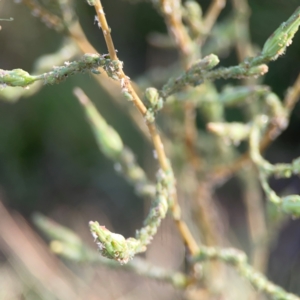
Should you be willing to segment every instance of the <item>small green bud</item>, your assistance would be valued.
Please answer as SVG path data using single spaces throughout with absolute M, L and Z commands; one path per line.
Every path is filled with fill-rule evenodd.
M 207 129 L 211 132 L 219 136 L 230 139 L 234 142 L 239 142 L 246 139 L 249 136 L 250 132 L 250 126 L 242 123 L 233 122 L 231 123 L 223 123 L 211 122 L 207 124 Z
M 140 179 L 143 179 L 145 177 L 145 173 L 142 168 L 141 168 L 137 166 L 136 167 L 132 167 L 132 168 L 128 170 L 128 175 L 131 180 L 136 181 Z
M 298 158 L 294 160 L 293 159 L 292 165 L 293 173 L 295 174 L 299 174 L 300 172 L 300 157 Z
M 106 126 L 101 128 L 97 126 L 93 128 L 95 133 L 96 139 L 104 155 L 114 160 L 115 158 L 119 156 L 122 151 L 123 147 L 123 143 L 118 133 L 111 127 L 106 124 Z
M 220 61 L 217 55 L 213 54 L 210 54 L 197 62 L 193 67 L 192 65 L 192 70 L 194 67 L 199 68 L 199 66 L 201 70 L 209 70 L 216 66 Z
M 35 77 L 30 75 L 29 73 L 21 69 L 14 69 L 10 71 L 0 70 L 0 84 L 5 84 L 9 86 L 14 86 L 25 87 L 34 82 L 36 79 Z
M 268 72 L 268 66 L 264 64 L 263 64 L 261 65 L 260 65 L 253 67 L 248 70 L 246 75 L 251 76 L 259 76 L 263 75 Z
M 159 98 L 159 94 L 157 89 L 150 87 L 151 88 L 147 88 L 145 92 L 145 96 L 148 101 L 149 102 L 151 106 L 155 106 L 157 103 Z
M 91 233 L 94 238 L 101 253 L 105 257 L 116 260 L 122 264 L 126 263 L 132 258 L 129 253 L 130 253 L 126 239 L 122 235 L 113 233 L 111 232 L 103 226 L 100 226 L 98 222 L 90 221 L 89 225 L 90 227 Z
M 286 48 L 292 43 L 292 40 L 299 27 L 300 23 L 300 7 L 298 7 L 294 13 L 286 22 L 282 23 L 278 29 L 271 35 L 265 43 L 262 51 L 262 55 L 270 59 L 275 60 L 276 58 L 284 53 Z
M 89 99 L 81 89 L 77 88 L 74 89 L 74 93 L 77 97 L 84 108 L 88 120 L 93 130 L 98 144 L 100 148 L 104 155 L 113 160 L 115 160 L 121 153 L 123 149 L 123 143 L 118 133 L 111 127 L 107 124 L 105 120 L 102 116 L 97 110 L 93 103 Z
M 94 6 L 96 1 L 94 0 L 87 0 L 87 2 L 90 6 Z
M 286 213 L 291 214 L 296 217 L 300 217 L 300 196 L 298 195 L 288 195 L 290 196 L 283 197 L 282 200 L 282 208 Z
M 204 32 L 205 28 L 203 28 L 202 15 L 202 10 L 200 6 L 197 2 L 193 0 L 185 1 L 182 12 L 182 15 L 189 29 L 190 36 L 194 39 L 196 39 Z
M 191 0 L 189 0 L 185 2 L 184 5 L 187 11 L 189 17 L 197 19 L 201 19 L 202 15 L 202 11 L 201 7 L 198 2 Z
M 163 105 L 163 99 L 161 98 L 159 93 L 157 89 L 150 87 L 151 88 L 147 88 L 145 92 L 145 96 L 151 108 L 156 111 L 162 109 Z

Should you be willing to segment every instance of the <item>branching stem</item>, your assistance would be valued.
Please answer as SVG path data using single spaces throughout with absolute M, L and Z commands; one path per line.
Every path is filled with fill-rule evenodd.
M 247 260 L 247 256 L 241 251 L 237 250 L 233 248 L 225 248 L 205 247 L 201 247 L 199 253 L 194 257 L 194 261 L 197 262 L 212 260 L 215 260 L 223 262 L 231 266 L 236 269 L 240 276 L 244 278 L 253 285 L 256 290 L 261 291 L 270 296 L 274 299 L 281 300 L 299 300 L 299 297 L 293 294 L 285 292 L 285 290 L 269 281 L 266 277 L 254 269 L 248 264 Z
M 177 199 L 175 188 L 174 185 L 172 193 L 168 196 L 171 197 L 170 202 L 170 207 L 175 218 L 177 226 L 183 238 L 189 249 L 192 254 L 196 253 L 197 249 L 198 249 L 197 244 L 185 223 L 180 219 L 180 208 Z M 165 153 L 163 144 L 157 130 L 154 122 L 146 119 L 146 122 L 158 159 L 161 168 L 165 173 L 169 173 L 171 168 L 170 163 Z M 109 52 L 110 58 L 117 58 L 116 51 L 115 51 L 111 35 L 111 31 L 108 26 L 101 2 L 100 0 L 94 0 L 93 3 L 98 17 L 99 23 L 102 29 Z M 129 93 L 132 99 L 131 99 L 133 103 L 145 118 L 148 110 L 135 91 L 132 86 L 129 77 L 127 77 L 121 67 L 118 75 L 121 82 L 121 87 L 126 90 L 126 93 Z

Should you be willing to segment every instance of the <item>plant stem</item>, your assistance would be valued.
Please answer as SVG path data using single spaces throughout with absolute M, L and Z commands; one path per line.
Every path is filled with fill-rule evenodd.
M 164 282 L 171 283 L 175 288 L 183 289 L 187 287 L 191 279 L 184 274 L 180 272 L 166 270 L 162 268 L 153 265 L 140 258 L 136 258 L 125 265 L 121 265 L 117 262 L 100 256 L 97 252 L 85 245 L 78 235 L 69 229 L 40 214 L 35 214 L 33 217 L 33 221 L 36 226 L 51 240 L 50 245 L 51 250 L 56 254 L 61 256 L 71 261 L 86 263 L 99 264 L 108 268 L 129 271 L 139 275 Z
M 37 3 L 37 1 L 29 0 L 22 0 L 22 4 L 23 3 L 31 10 L 34 15 L 38 17 L 49 27 L 53 27 L 56 31 L 61 32 L 64 28 L 62 20 L 57 16 L 51 13 L 47 10 L 43 8 L 40 4 Z
M 197 250 L 197 244 L 185 223 L 180 219 L 180 208 L 177 199 L 175 185 L 170 195 L 171 209 L 175 219 L 178 229 L 181 234 L 183 239 L 187 245 L 191 253 L 194 254 Z M 150 134 L 152 139 L 153 144 L 156 151 L 159 163 L 161 168 L 165 173 L 169 173 L 171 167 L 164 150 L 163 144 L 161 140 L 160 136 L 157 131 L 155 123 L 150 121 L 146 119 L 146 123 Z M 100 0 L 94 0 L 93 3 L 102 29 L 109 53 L 111 57 L 117 58 L 116 52 L 114 48 L 110 29 L 108 26 L 101 2 Z M 146 107 L 139 97 L 135 91 L 132 86 L 129 78 L 125 74 L 121 68 L 118 74 L 122 88 L 127 90 L 125 91 L 130 94 L 132 98 L 132 102 L 143 116 L 146 117 L 147 111 Z
M 27 72 L 21 69 L 5 70 L 0 69 L 0 83 L 3 87 L 8 86 L 17 87 L 27 87 L 37 81 L 42 81 L 46 84 L 56 84 L 60 83 L 65 80 L 68 76 L 96 69 L 101 66 L 107 71 L 110 76 L 114 76 L 114 72 L 109 71 L 117 69 L 115 63 L 111 60 L 97 54 L 85 54 L 79 60 L 71 62 L 65 62 L 63 66 L 54 66 L 52 71 L 37 75 L 31 75 Z
M 237 270 L 240 275 L 253 285 L 253 287 L 259 291 L 263 292 L 270 296 L 274 299 L 281 300 L 299 300 L 300 298 L 293 294 L 286 292 L 285 290 L 269 281 L 266 277 L 254 269 L 248 264 L 247 260 L 247 256 L 241 251 L 237 250 L 233 248 L 224 248 L 205 247 L 201 247 L 199 253 L 193 257 L 193 261 L 198 262 L 210 260 L 217 260 L 225 263 L 230 265 Z
M 228 178 L 233 174 L 239 170 L 247 165 L 250 161 L 250 153 L 248 152 L 239 157 L 234 163 L 229 166 L 221 166 L 216 168 L 213 172 L 213 179 L 215 182 L 222 181 L 226 178 Z M 296 104 L 300 98 L 300 73 L 297 78 L 292 87 L 289 88 L 287 93 L 283 101 L 285 107 L 287 111 L 288 115 L 291 115 L 293 109 Z M 260 143 L 260 152 L 263 152 L 277 136 L 281 133 L 282 129 L 278 128 L 278 124 L 274 123 L 271 123 L 268 128 L 265 132 Z M 287 120 L 289 119 L 287 116 Z
M 211 30 L 211 29 L 215 23 L 219 15 L 225 6 L 226 2 L 226 0 L 213 0 L 206 13 L 203 19 L 203 26 L 206 36 Z
M 159 10 L 162 14 L 164 18 L 171 36 L 173 36 L 179 50 L 180 54 L 182 58 L 183 66 L 186 70 L 194 59 L 195 46 L 182 22 L 181 7 L 181 0 L 159 0 Z

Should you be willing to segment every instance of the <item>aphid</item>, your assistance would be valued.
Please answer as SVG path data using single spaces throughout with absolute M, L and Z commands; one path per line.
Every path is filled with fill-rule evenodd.
M 125 80 L 126 79 L 122 78 L 120 80 L 121 87 L 124 89 L 125 87 Z
M 92 73 L 97 75 L 101 74 L 99 70 L 97 69 L 91 69 L 91 71 Z
M 133 98 L 131 94 L 127 92 L 123 92 L 123 94 L 128 101 L 133 101 Z

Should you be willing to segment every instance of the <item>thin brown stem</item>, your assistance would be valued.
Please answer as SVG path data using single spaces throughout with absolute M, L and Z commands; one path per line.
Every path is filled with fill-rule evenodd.
M 249 26 L 248 22 L 249 24 L 250 9 L 247 0 L 232 0 L 232 3 L 234 8 L 236 12 L 235 23 L 236 45 L 236 49 L 238 58 L 241 63 L 246 57 L 249 57 L 253 55 L 253 51 L 250 39 Z
M 163 14 L 168 28 L 176 43 L 180 53 L 183 66 L 185 70 L 189 68 L 191 63 L 198 58 L 198 54 L 195 50 L 195 44 L 189 36 L 185 27 L 182 22 L 182 17 L 180 11 L 180 1 L 175 1 L 161 0 L 160 3 L 161 7 L 161 11 Z M 190 101 L 188 101 L 184 108 L 184 126 L 185 132 L 184 141 L 188 159 L 195 178 L 201 167 L 201 160 L 196 150 L 196 143 L 198 134 L 196 124 L 196 105 Z M 192 237 L 190 233 L 186 233 L 188 229 L 185 223 L 181 224 L 180 217 L 176 222 L 182 236 L 190 236 L 190 252 L 193 253 L 197 251 L 198 247 L 195 241 L 192 241 Z M 212 224 L 208 224 L 201 217 L 199 222 L 203 224 L 202 228 L 207 231 L 203 234 L 210 236 L 212 231 Z M 203 216 L 205 213 L 209 214 L 210 209 L 206 210 L 207 206 L 199 207 Z M 194 192 L 196 198 L 198 193 L 196 188 Z
M 105 71 L 101 72 L 102 76 L 92 75 L 97 82 L 111 97 L 117 105 L 121 105 L 122 109 L 126 109 L 127 112 L 137 127 L 146 139 L 149 140 L 149 136 L 148 132 L 143 125 L 143 120 L 137 112 L 128 105 L 125 105 L 125 103 L 117 100 L 120 98 L 120 89 L 117 89 L 114 87 L 119 86 L 118 82 L 111 80 L 107 75 Z M 79 22 L 75 21 L 68 26 L 66 34 L 71 38 L 81 51 L 83 53 L 99 53 L 91 44 L 88 40 Z M 35 10 L 40 9 L 43 20 L 47 20 L 47 24 L 52 24 L 52 27 L 56 28 L 58 25 L 62 24 L 62 20 L 58 17 L 52 14 L 45 9 L 38 6 L 35 1 L 29 0 L 23 0 L 23 2 L 31 11 Z M 135 88 L 137 88 L 135 84 Z
M 195 240 L 189 229 L 187 225 L 184 221 L 179 218 L 175 219 L 175 221 L 177 228 L 184 239 L 185 243 L 187 246 L 191 255 L 195 255 L 199 249 L 198 245 Z
M 41 19 L 46 25 L 55 29 L 55 30 L 60 31 L 63 29 L 63 23 L 61 19 L 57 16 L 51 13 L 47 10 L 45 9 L 35 1 L 31 0 L 22 0 L 22 4 L 23 3 L 31 10 L 33 14 Z
M 202 182 L 197 185 L 196 198 L 197 207 L 196 209 L 199 216 L 199 225 L 202 231 L 203 235 L 204 245 L 214 246 L 224 244 L 225 239 L 224 236 L 224 231 L 220 230 L 224 225 L 222 218 L 220 218 L 216 204 L 212 196 L 213 192 L 212 187 L 209 182 Z
M 198 57 L 194 50 L 195 49 L 195 45 L 188 33 L 182 21 L 181 9 L 180 8 L 181 4 L 179 0 L 174 1 L 164 0 L 160 0 L 160 10 L 163 15 L 171 36 L 174 38 L 176 44 L 180 54 L 182 62 L 183 67 L 186 71 L 190 66 L 190 64 Z M 196 152 L 196 148 L 195 143 L 197 136 L 196 119 L 195 106 L 192 102 L 188 102 L 185 106 L 184 111 L 185 142 L 188 158 L 191 163 L 195 169 L 199 169 L 200 164 L 200 160 Z
M 184 108 L 184 114 L 185 112 L 184 120 L 185 136 L 184 136 L 187 153 L 188 159 L 195 170 L 199 170 L 201 166 L 201 160 L 199 156 L 196 151 L 196 147 L 195 143 L 197 139 L 198 134 L 196 124 L 196 109 L 195 104 L 189 101 L 190 102 L 187 102 Z
M 183 65 L 186 70 L 189 67 L 193 60 L 194 45 L 182 21 L 181 8 L 181 1 L 177 0 L 169 1 L 171 0 L 160 0 L 160 10 L 164 18 L 171 36 L 173 37 L 178 48 L 183 61 Z
M 172 202 L 173 204 L 171 208 L 173 214 L 179 231 L 184 241 L 192 254 L 196 252 L 198 248 L 197 244 L 185 223 L 180 219 L 180 208 L 178 203 L 177 198 L 176 192 L 174 192 Z M 170 165 L 164 150 L 164 147 L 159 134 L 158 133 L 155 123 L 147 121 L 146 123 L 153 142 L 154 148 L 155 148 L 160 166 L 163 171 L 168 172 L 170 169 Z M 103 9 L 103 7 L 100 0 L 96 0 L 94 5 L 97 12 L 98 17 L 107 45 L 110 57 L 114 60 L 118 60 L 114 47 L 113 42 Z M 147 108 L 146 107 L 137 94 L 131 84 L 129 77 L 127 77 L 121 67 L 118 74 L 120 81 L 123 81 L 125 86 L 132 98 L 132 102 L 143 116 L 145 116 L 147 112 Z
M 284 105 L 289 112 L 291 112 L 299 99 L 300 93 L 300 74 L 299 74 L 294 84 L 288 91 L 284 99 Z
M 251 246 L 251 257 L 253 266 L 260 271 L 264 272 L 266 267 L 268 251 L 268 246 L 266 242 L 267 236 L 266 218 L 265 218 L 263 198 L 260 189 L 259 183 L 256 177 L 256 173 L 252 167 L 239 174 L 244 186 L 244 201 L 246 209 L 248 228 L 250 234 Z M 248 57 L 253 56 L 253 49 L 250 38 L 249 23 L 250 9 L 247 0 L 232 0 L 232 5 L 236 12 L 234 20 L 236 39 L 236 51 L 239 62 L 243 61 Z M 258 111 L 258 103 L 253 101 L 244 109 L 248 119 L 252 120 Z M 257 84 L 257 80 L 253 78 L 247 78 L 243 80 L 244 85 L 252 85 Z M 256 296 L 252 295 L 251 299 Z
M 102 76 L 94 75 L 94 77 L 100 86 L 104 88 L 112 97 L 113 100 L 119 105 L 126 108 L 129 115 L 137 127 L 144 136 L 149 139 L 148 133 L 144 126 L 141 126 L 143 122 L 141 116 L 131 107 L 133 106 L 125 105 L 123 101 L 122 102 L 117 100 L 120 94 L 119 89 L 115 89 L 115 86 L 119 86 L 118 82 L 110 80 L 105 71 L 101 72 Z M 83 53 L 98 53 L 98 51 L 90 44 L 85 35 L 79 22 L 75 22 L 69 30 L 71 38 L 73 39 Z
M 196 45 L 189 35 L 182 21 L 181 11 L 180 9 L 181 3 L 178 1 L 161 0 L 160 3 L 161 10 L 170 33 L 173 37 L 175 41 L 181 57 L 183 67 L 186 71 L 190 66 L 199 56 Z M 198 135 L 196 124 L 196 108 L 195 104 L 188 100 L 184 108 L 184 121 L 185 135 L 184 139 L 187 155 L 191 168 L 193 171 L 193 176 L 196 178 L 201 167 L 201 160 L 196 150 L 196 143 Z M 216 19 L 219 14 L 216 10 L 224 8 L 225 0 L 219 0 L 214 2 L 208 13 L 207 20 L 208 29 L 215 22 L 214 15 Z M 214 231 L 213 224 L 210 224 L 200 217 L 200 222 L 204 231 L 204 235 L 209 236 L 212 241 L 214 238 L 212 232 Z M 208 205 L 206 201 L 202 201 L 203 205 L 199 209 L 202 215 L 209 214 L 215 215 L 215 212 L 212 212 L 212 207 Z M 182 234 L 187 235 L 184 233 L 186 225 L 184 224 L 180 224 L 178 219 L 177 224 L 178 228 L 183 231 Z M 189 249 L 192 254 L 198 247 L 194 241 L 193 250 Z M 196 188 L 194 192 L 196 198 L 198 198 L 198 192 Z
M 265 271 L 267 261 L 268 247 L 267 238 L 268 240 L 268 233 L 266 224 L 264 208 L 262 195 L 261 190 L 257 176 L 253 167 L 248 169 L 244 172 L 240 176 L 243 182 L 244 188 L 244 200 L 247 210 L 247 216 L 250 235 L 252 243 L 252 264 L 254 268 L 264 273 Z
M 226 3 L 226 0 L 213 0 L 206 13 L 204 17 L 203 23 L 203 27 L 205 31 L 206 34 L 208 34 L 215 23 L 219 15 L 223 9 Z
M 105 40 L 109 53 L 111 59 L 114 60 L 118 60 L 118 58 L 116 52 L 111 35 L 111 30 L 108 25 L 107 22 L 104 12 L 103 7 L 101 1 L 95 1 L 94 8 L 95 6 L 96 13 L 98 18 L 99 24 L 101 24 L 102 31 L 104 36 Z

